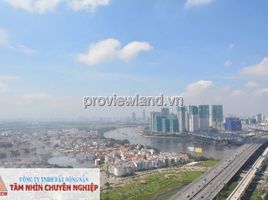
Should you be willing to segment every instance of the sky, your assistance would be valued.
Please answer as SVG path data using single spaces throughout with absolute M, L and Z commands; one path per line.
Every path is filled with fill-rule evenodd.
M 135 95 L 136 94 L 153 96 L 162 93 L 166 95 L 182 95 L 185 104 L 223 104 L 225 114 L 246 115 L 253 115 L 259 113 L 268 113 L 268 29 L 267 25 L 268 15 L 267 9 L 268 1 L 230 0 L 82 0 L 0 0 L 0 119 L 73 119 L 87 117 L 121 117 L 130 115 L 131 111 L 141 112 L 141 108 L 94 108 L 87 110 L 83 110 L 82 101 L 83 96 Z

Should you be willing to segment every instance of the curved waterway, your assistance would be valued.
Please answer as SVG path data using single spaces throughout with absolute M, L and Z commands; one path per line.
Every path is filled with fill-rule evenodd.
M 150 146 L 158 149 L 163 152 L 183 152 L 201 156 L 205 156 L 210 158 L 221 159 L 226 156 L 231 155 L 237 147 L 237 146 L 224 145 L 213 141 L 207 141 L 205 142 L 199 139 L 194 138 L 189 136 L 190 137 L 145 137 L 139 134 L 136 128 L 120 128 L 104 133 L 105 138 L 112 138 L 121 140 L 125 139 L 129 140 L 131 144 L 140 144 L 146 146 Z M 201 153 L 196 153 L 189 151 L 189 147 L 201 147 L 204 151 Z

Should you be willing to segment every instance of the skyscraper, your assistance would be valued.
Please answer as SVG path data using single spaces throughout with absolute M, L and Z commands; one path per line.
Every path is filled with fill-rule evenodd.
M 189 132 L 196 132 L 199 128 L 199 124 L 198 107 L 196 106 L 189 106 Z
M 187 106 L 185 106 L 185 131 L 188 132 L 189 132 L 189 107 Z
M 161 117 L 161 113 L 159 112 L 152 112 L 150 113 L 151 117 L 150 120 L 151 118 L 150 129 L 151 131 L 156 132 L 160 129 L 160 127 L 159 123 L 163 123 L 161 122 L 159 122 L 159 117 Z
M 178 106 L 178 115 L 179 131 L 180 133 L 184 133 L 186 131 L 185 126 L 185 108 L 184 106 L 180 106 L 179 108 Z
M 169 132 L 170 132 L 170 122 L 169 118 L 168 118 L 164 116 L 162 117 L 161 118 L 162 122 L 161 129 L 162 127 L 162 132 L 166 132 L 164 133 Z
M 175 114 L 171 113 L 170 115 L 169 110 L 169 109 L 164 108 L 166 109 L 161 109 L 161 112 L 151 112 L 150 115 L 151 119 L 150 126 L 150 130 L 153 132 L 162 132 L 162 134 L 165 133 L 177 133 L 178 131 L 178 119 Z
M 172 133 L 177 133 L 179 128 L 178 125 L 178 117 L 177 119 L 176 115 L 172 114 L 169 116 L 170 131 Z
M 263 121 L 263 115 L 260 113 L 256 115 L 257 124 L 258 123 L 262 123 Z
M 211 117 L 212 121 L 212 127 L 218 129 L 218 130 L 222 130 L 223 122 L 223 106 L 221 105 L 212 105 L 212 113 L 211 115 L 212 119 Z
M 168 115 L 169 117 L 169 108 L 161 108 L 161 116 L 167 117 Z
M 209 129 L 209 105 L 199 105 L 199 129 L 203 131 L 205 131 Z

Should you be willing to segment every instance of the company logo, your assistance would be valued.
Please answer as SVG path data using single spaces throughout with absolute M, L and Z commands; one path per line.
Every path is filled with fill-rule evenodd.
M 7 196 L 8 192 L 8 191 L 0 175 L 0 196 Z

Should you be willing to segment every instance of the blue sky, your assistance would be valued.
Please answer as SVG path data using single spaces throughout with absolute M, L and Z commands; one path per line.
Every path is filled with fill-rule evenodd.
M 258 2 L 237 0 L 145 0 L 68 0 L 0 0 L 0 77 L 1 113 L 0 118 L 63 118 L 98 115 L 115 115 L 112 111 L 97 112 L 97 110 L 86 112 L 81 109 L 81 98 L 86 95 L 133 95 L 137 93 L 144 95 L 157 95 L 161 93 L 168 95 L 182 94 L 186 99 L 186 103 L 219 103 L 224 104 L 226 113 L 251 114 L 268 111 L 263 109 L 268 99 L 268 59 L 268 29 L 266 25 L 268 17 L 267 9 L 268 2 L 264 0 Z

